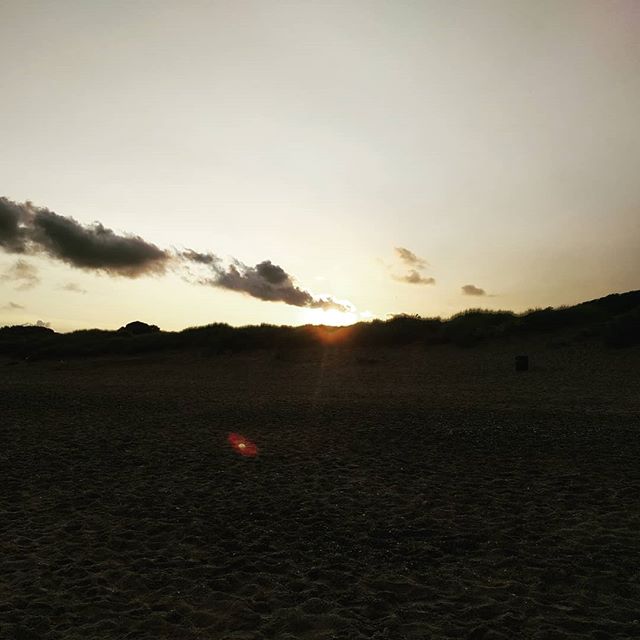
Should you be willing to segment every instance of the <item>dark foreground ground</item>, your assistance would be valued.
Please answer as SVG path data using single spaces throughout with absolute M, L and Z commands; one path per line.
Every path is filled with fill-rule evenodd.
M 263 353 L 203 358 L 185 356 L 0 365 L 0 639 L 150 638 L 255 639 L 589 638 L 640 638 L 640 352 L 571 347 L 547 350 L 528 344 L 534 369 L 524 375 L 513 372 L 513 356 L 526 347 L 505 345 L 468 351 L 446 347 L 365 352 Z M 237 431 L 256 442 L 261 454 L 253 460 L 237 455 L 225 438 Z

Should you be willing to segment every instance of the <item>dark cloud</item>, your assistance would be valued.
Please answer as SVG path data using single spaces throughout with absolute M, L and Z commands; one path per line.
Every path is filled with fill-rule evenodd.
M 12 282 L 16 284 L 16 290 L 26 290 L 32 288 L 37 285 L 40 281 L 37 268 L 22 259 L 18 259 L 15 263 L 0 276 L 0 281 L 8 282 Z
M 403 282 L 411 284 L 430 285 L 434 285 L 436 281 L 433 277 L 426 277 L 421 274 L 415 269 L 411 269 L 406 275 L 402 276 L 394 276 L 394 279 Z
M 261 300 L 279 301 L 293 306 L 345 310 L 351 308 L 328 297 L 318 297 L 299 287 L 284 269 L 267 259 L 252 268 L 234 259 L 228 267 L 223 266 L 222 261 L 215 253 L 190 250 L 164 250 L 138 236 L 127 234 L 120 235 L 98 223 L 83 225 L 71 217 L 62 216 L 45 208 L 35 207 L 29 203 L 19 204 L 2 197 L 0 203 L 0 248 L 12 253 L 43 254 L 81 269 L 106 272 L 110 275 L 134 278 L 142 275 L 163 273 L 170 267 L 176 269 L 186 280 L 214 286 L 247 294 Z M 34 286 L 38 281 L 36 269 L 20 260 L 1 279 L 21 282 L 20 289 Z M 70 283 L 62 287 L 64 290 L 85 293 L 78 285 Z
M 422 258 L 418 257 L 415 253 L 406 248 L 400 247 L 395 247 L 395 251 L 403 262 L 409 266 L 415 268 L 419 269 L 423 269 L 428 266 L 428 262 Z
M 90 226 L 83 226 L 72 218 L 61 216 L 46 209 L 38 209 L 33 217 L 31 235 L 31 240 L 51 256 L 79 268 L 90 270 L 101 270 L 113 275 L 120 275 L 132 278 L 147 274 L 164 272 L 171 255 L 136 235 L 118 235 L 98 222 Z
M 217 264 L 222 261 L 219 257 L 212 253 L 203 253 L 194 251 L 189 249 L 183 251 L 178 254 L 180 258 L 189 262 L 193 262 L 199 264 L 208 265 Z
M 200 283 L 230 290 L 241 292 L 261 300 L 270 301 L 279 301 L 293 306 L 329 309 L 336 309 L 342 311 L 347 311 L 348 307 L 330 298 L 315 297 L 310 293 L 296 286 L 291 276 L 281 267 L 268 260 L 262 262 L 253 267 L 248 266 L 236 260 L 226 268 L 217 263 L 211 265 L 214 272 L 214 277 L 200 279 Z
M 476 286 L 471 284 L 466 285 L 462 286 L 462 292 L 464 295 L 477 296 L 483 296 L 487 295 L 485 290 Z
M 10 302 L 5 305 L 1 308 L 4 310 L 20 310 L 25 308 L 24 306 L 10 301 Z
M 69 282 L 62 286 L 61 289 L 66 291 L 78 293 L 82 294 L 86 294 L 87 292 L 86 290 L 81 287 L 77 284 L 72 282 Z
M 29 205 L 20 205 L 0 196 L 0 247 L 6 251 L 12 253 L 21 253 L 25 252 L 27 239 L 25 229 L 23 225 L 25 217 L 25 211 Z
M 271 261 L 266 260 L 259 264 L 255 267 L 257 274 L 272 285 L 280 285 L 284 284 L 287 285 L 292 284 L 289 275 L 280 266 L 272 264 Z
M 100 271 L 132 278 L 146 274 L 163 272 L 172 257 L 169 253 L 135 235 L 119 235 L 97 222 L 92 225 L 85 226 L 72 218 L 59 215 L 45 208 L 34 207 L 29 203 L 19 204 L 2 197 L 0 203 L 0 247 L 9 252 L 34 254 L 43 253 L 79 268 Z

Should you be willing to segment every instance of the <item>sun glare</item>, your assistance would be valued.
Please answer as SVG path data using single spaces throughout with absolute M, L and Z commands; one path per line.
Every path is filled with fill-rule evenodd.
M 358 321 L 358 317 L 355 312 L 347 311 L 340 311 L 336 309 L 304 309 L 302 319 L 303 323 L 306 324 L 332 326 L 347 326 L 353 324 Z

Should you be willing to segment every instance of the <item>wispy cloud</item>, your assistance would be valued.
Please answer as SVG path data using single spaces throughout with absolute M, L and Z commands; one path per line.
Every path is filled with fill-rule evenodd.
M 463 295 L 476 296 L 485 296 L 487 295 L 485 290 L 476 286 L 472 284 L 468 284 L 461 287 Z
M 218 256 L 212 253 L 204 253 L 195 251 L 190 249 L 186 249 L 178 253 L 178 256 L 182 259 L 188 262 L 192 262 L 197 264 L 210 265 L 216 265 L 223 261 Z
M 73 282 L 69 282 L 60 287 L 62 290 L 76 293 L 85 294 L 87 293 L 87 290 L 82 288 L 77 284 Z
M 21 310 L 25 308 L 24 306 L 11 301 L 1 307 L 2 310 Z
M 0 276 L 0 281 L 9 282 L 16 284 L 15 289 L 20 291 L 30 289 L 36 286 L 40 281 L 37 268 L 23 259 L 19 259 Z

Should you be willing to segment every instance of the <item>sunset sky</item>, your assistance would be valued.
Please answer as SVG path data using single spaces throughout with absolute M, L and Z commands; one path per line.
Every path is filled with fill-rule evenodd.
M 292 1 L 269 0 L 108 2 L 0 0 L 0 197 L 0 325 L 46 322 L 59 332 L 91 327 L 116 328 L 136 318 L 170 330 L 221 321 L 232 324 L 342 322 L 399 313 L 447 316 L 470 307 L 516 310 L 577 302 L 640 287 L 640 3 L 636 0 L 486 0 Z

